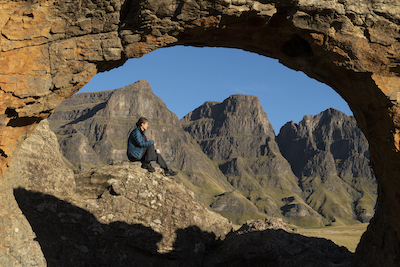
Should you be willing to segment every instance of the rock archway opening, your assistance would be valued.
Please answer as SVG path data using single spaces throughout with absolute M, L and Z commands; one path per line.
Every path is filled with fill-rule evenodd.
M 192 1 L 130 1 L 107 0 L 94 3 L 90 1 L 48 1 L 2 2 L 1 37 L 0 95 L 2 100 L 0 123 L 0 165 L 2 175 L 6 174 L 13 152 L 32 131 L 39 120 L 46 118 L 61 101 L 77 92 L 97 72 L 111 69 L 131 58 L 138 58 L 162 47 L 183 45 L 239 48 L 277 59 L 289 68 L 302 71 L 309 76 L 330 86 L 348 103 L 358 123 L 369 142 L 369 150 L 378 184 L 378 206 L 374 217 L 356 252 L 355 266 L 399 265 L 400 237 L 399 201 L 400 187 L 398 180 L 400 172 L 400 117 L 398 85 L 399 81 L 399 13 L 393 1 L 388 1 L 377 4 L 373 1 L 230 1 L 223 0 L 211 1 L 200 0 Z M 22 216 L 11 193 L 11 181 L 4 175 L 2 179 L 1 196 L 5 207 L 13 206 L 2 210 L 10 222 L 3 228 L 7 236 L 14 236 L 13 218 Z M 234 171 L 241 161 L 237 160 L 224 167 Z M 221 203 L 232 196 L 221 196 L 220 201 L 214 205 L 221 208 Z M 33 232 L 27 231 L 28 239 L 33 240 Z M 10 247 L 4 240 L 0 247 Z
M 206 155 L 219 166 L 230 188 L 201 196 L 205 204 L 220 212 L 236 223 L 243 223 L 248 219 L 254 219 L 266 216 L 282 216 L 294 224 L 301 226 L 344 225 L 369 221 L 373 215 L 377 192 L 375 179 L 369 164 L 368 144 L 344 100 L 329 87 L 311 79 L 302 73 L 288 69 L 276 60 L 238 49 L 216 48 L 201 48 L 177 46 L 159 49 L 140 58 L 128 60 L 122 67 L 98 74 L 74 97 L 79 98 L 80 93 L 85 93 L 122 88 L 141 79 L 148 81 L 154 94 L 166 103 L 168 109 L 160 111 L 153 100 L 153 94 L 134 93 L 120 97 L 112 104 L 103 102 L 102 108 L 124 106 L 126 112 L 116 114 L 132 120 L 125 130 L 130 131 L 140 113 L 149 115 L 156 125 L 175 123 L 162 116 L 171 111 L 177 115 L 186 131 L 197 141 Z M 196 168 L 189 165 L 194 163 L 175 156 L 171 152 L 172 163 L 187 173 L 183 179 L 190 189 L 207 180 L 199 175 L 195 179 L 188 173 Z M 101 151 L 99 142 L 113 139 L 102 130 L 102 134 L 82 131 L 78 133 L 86 136 L 93 150 Z M 150 98 L 147 110 L 140 111 L 136 102 L 125 103 L 129 97 L 141 99 Z M 199 125 L 201 120 L 212 120 L 209 132 L 202 135 L 196 133 L 204 129 L 205 125 Z M 119 161 L 124 153 L 124 147 L 112 147 L 120 152 L 108 157 Z M 253 105 L 254 98 L 241 98 L 236 95 L 252 95 L 259 98 L 259 105 Z M 163 150 L 181 153 L 180 149 L 166 144 Z M 236 212 L 225 212 L 237 203 L 243 206 Z M 254 152 L 248 147 L 242 147 L 237 143 L 246 143 L 258 148 Z M 77 129 L 84 127 L 80 119 L 76 118 L 68 124 L 81 124 Z M 248 133 L 243 127 L 247 121 L 252 121 Z M 231 133 L 222 126 L 233 122 L 234 126 L 230 128 Z M 271 192 L 274 188 L 283 191 L 279 195 Z M 238 215 L 245 209 L 249 210 L 247 216 Z M 274 128 L 261 126 L 270 121 Z M 75 149 L 62 147 L 66 154 Z M 199 110 L 206 115 L 198 116 L 194 110 Z M 105 136 L 105 140 L 92 138 L 99 135 Z M 215 151 L 218 146 L 232 152 L 226 153 L 222 149 Z M 239 196 L 226 193 L 235 190 Z M 264 110 L 269 117 L 260 115 Z M 60 114 L 56 108 L 56 118 Z M 85 168 L 84 163 L 77 168 Z M 213 104 L 205 104 L 209 100 Z M 162 140 L 169 138 L 167 134 Z M 125 102 L 122 106 L 118 101 Z M 64 105 L 62 111 L 67 111 Z

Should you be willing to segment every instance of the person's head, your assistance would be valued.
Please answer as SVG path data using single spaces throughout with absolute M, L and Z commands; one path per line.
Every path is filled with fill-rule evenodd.
M 148 120 L 146 118 L 142 117 L 137 121 L 136 126 L 141 128 L 142 131 L 146 130 L 149 124 L 148 125 Z

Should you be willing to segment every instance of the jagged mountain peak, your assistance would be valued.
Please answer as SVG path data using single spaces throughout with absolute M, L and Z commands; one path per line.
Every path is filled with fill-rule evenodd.
M 165 104 L 161 99 L 154 95 L 150 84 L 144 80 L 140 80 L 136 82 L 119 89 L 96 92 L 76 94 L 62 102 L 52 115 L 50 120 L 65 124 L 78 123 L 93 117 L 119 117 L 133 120 L 142 116 L 155 121 L 161 120 L 170 123 L 178 123 L 178 119 L 176 115 L 168 110 Z
M 202 118 L 208 118 L 217 119 L 221 116 L 225 116 L 230 113 L 236 113 L 243 110 L 244 106 L 245 107 L 244 111 L 255 112 L 261 110 L 262 112 L 262 108 L 258 97 L 249 95 L 235 94 L 237 95 L 232 95 L 227 98 L 222 102 L 214 101 L 207 101 L 202 105 L 193 111 L 189 113 L 185 116 L 186 120 L 196 120 Z
M 346 218 L 350 219 L 354 217 L 363 222 L 368 222 L 373 213 L 374 200 L 376 196 L 376 183 L 372 170 L 369 165 L 369 159 L 368 142 L 359 128 L 354 118 L 334 109 L 330 108 L 314 116 L 304 116 L 303 120 L 297 124 L 290 122 L 282 127 L 276 139 L 282 154 L 289 162 L 295 175 L 299 178 L 299 184 L 306 196 L 307 202 L 313 209 L 321 211 L 329 221 L 333 222 Z M 348 204 L 353 202 L 354 207 Z
M 314 116 L 309 115 L 304 117 L 302 121 L 297 124 L 289 122 L 282 127 L 276 139 L 280 147 L 282 154 L 291 162 L 297 162 L 293 168 L 298 177 L 302 177 L 301 170 L 305 166 L 295 167 L 305 160 L 305 156 L 299 156 L 298 152 L 308 153 L 308 157 L 312 157 L 316 153 L 320 151 L 331 153 L 335 159 L 343 160 L 354 154 L 359 154 L 368 157 L 368 145 L 367 141 L 358 127 L 354 117 L 345 114 L 335 109 L 330 108 Z M 294 160 L 299 157 L 304 160 Z
M 263 110 L 257 97 L 242 95 L 232 95 L 221 103 L 207 102 L 190 114 L 183 121 L 183 128 L 196 139 L 202 150 L 209 158 L 215 161 L 231 185 L 254 204 L 257 209 L 271 216 L 279 216 L 283 215 L 301 224 L 301 220 L 311 222 L 316 225 L 322 224 L 321 217 L 314 211 L 297 195 L 301 190 L 297 184 L 297 179 L 293 173 L 289 164 L 281 154 L 277 145 L 272 127 L 268 120 L 267 116 Z M 234 197 L 225 197 L 220 205 L 211 206 L 221 212 L 232 213 L 232 206 L 238 206 L 238 201 L 234 201 Z M 287 203 L 281 199 L 294 199 Z
M 311 131 L 319 130 L 322 135 L 331 136 L 333 131 L 339 129 L 346 132 L 347 136 L 352 132 L 354 132 L 353 129 L 358 128 L 355 120 L 353 117 L 333 108 L 329 108 L 316 115 L 305 115 L 301 121 L 297 124 L 292 121 L 285 124 L 280 130 L 280 132 L 286 130 L 286 128 L 291 128 L 296 130 L 300 135 L 305 135 Z
M 331 148 L 337 149 L 335 147 L 330 145 L 337 140 L 352 140 L 354 141 L 353 145 L 363 147 L 361 148 L 353 148 L 362 151 L 368 150 L 367 143 L 360 129 L 358 128 L 356 120 L 351 116 L 349 116 L 342 112 L 332 108 L 330 108 L 314 116 L 310 115 L 304 116 L 302 120 L 297 124 L 292 121 L 285 124 L 281 129 L 276 139 L 281 141 L 284 151 L 286 146 L 282 143 L 286 140 L 301 139 L 307 149 L 318 151 L 317 150 L 331 151 Z M 358 143 L 361 139 L 362 143 Z
M 208 101 L 185 116 L 181 121 L 185 127 L 191 127 L 191 130 L 187 129 L 195 139 L 214 138 L 220 136 L 224 136 L 245 135 L 250 136 L 269 135 L 271 138 L 275 136 L 272 126 L 268 119 L 267 115 L 263 110 L 258 97 L 249 95 L 232 95 L 224 100 L 223 102 L 214 102 Z M 198 120 L 202 121 L 198 123 L 193 123 Z M 208 122 L 204 123 L 205 119 Z

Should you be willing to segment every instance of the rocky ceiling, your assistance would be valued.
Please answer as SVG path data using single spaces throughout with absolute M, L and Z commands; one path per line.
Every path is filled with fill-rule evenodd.
M 330 86 L 346 100 L 370 144 L 371 159 L 379 186 L 379 203 L 375 217 L 363 238 L 356 253 L 355 266 L 392 266 L 399 266 L 400 214 L 400 112 L 399 108 L 400 64 L 400 3 L 396 0 L 327 0 L 323 1 L 307 0 L 162 0 L 48 0 L 12 1 L 0 0 L 0 168 L 2 173 L 0 191 L 0 251 L 10 246 L 7 240 L 16 233 L 13 226 L 21 214 L 12 194 L 12 187 L 7 175 L 8 163 L 21 141 L 27 137 L 41 119 L 46 118 L 61 101 L 75 93 L 97 73 L 119 66 L 130 58 L 140 57 L 160 47 L 180 45 L 233 47 L 279 59 L 281 63 L 293 69 L 302 71 L 311 77 Z

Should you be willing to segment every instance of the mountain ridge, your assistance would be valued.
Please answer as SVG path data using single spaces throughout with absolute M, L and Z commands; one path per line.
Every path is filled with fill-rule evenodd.
M 355 212 L 354 216 L 362 222 L 368 222 L 373 214 L 373 206 L 366 207 L 357 205 L 366 201 L 372 202 L 371 198 L 376 195 L 376 182 L 369 164 L 369 157 L 368 144 L 361 131 L 357 127 L 354 119 L 341 112 L 330 108 L 314 116 L 306 116 L 297 124 L 290 122 L 282 127 L 277 139 L 283 155 L 291 164 L 293 171 L 299 179 L 299 183 L 306 195 L 307 201 L 314 209 L 325 210 L 321 201 L 321 196 L 317 196 L 310 188 L 320 187 L 319 191 L 324 190 L 328 192 L 342 192 L 341 199 L 336 199 L 333 205 L 337 206 L 336 217 L 344 217 L 343 213 L 347 213 L 349 218 L 352 208 Z M 349 198 L 355 207 L 351 207 L 348 203 Z
M 102 160 L 90 157 L 90 153 L 86 153 L 86 161 L 95 166 L 104 164 L 104 158 L 109 158 L 108 163 L 115 161 L 124 161 L 126 139 L 120 137 L 128 134 L 139 116 L 144 116 L 150 119 L 149 138 L 155 140 L 169 163 L 180 171 L 177 178 L 196 193 L 197 197 L 207 206 L 215 210 L 232 221 L 239 224 L 249 219 L 265 218 L 267 216 L 279 216 L 297 225 L 313 225 L 344 224 L 369 221 L 373 214 L 376 182 L 373 181 L 373 174 L 363 178 L 362 175 L 366 173 L 367 154 L 363 157 L 347 153 L 339 148 L 344 144 L 353 151 L 367 152 L 364 141 L 344 142 L 355 125 L 355 119 L 328 108 L 325 115 L 305 116 L 299 124 L 287 123 L 276 135 L 256 96 L 232 95 L 222 102 L 208 101 L 188 114 L 180 120 L 154 95 L 148 82 L 142 80 L 123 88 L 100 93 L 95 99 L 97 104 L 91 103 L 91 109 L 79 102 L 80 94 L 73 96 L 69 102 L 60 106 L 49 119 L 52 129 L 58 135 L 61 149 L 67 160 L 82 157 L 68 151 L 79 151 L 76 145 L 87 147 L 89 152 L 114 151 L 113 153 L 99 154 Z M 341 132 L 339 128 L 331 126 L 330 134 L 336 138 L 312 140 L 312 126 L 317 125 L 315 117 L 325 129 L 330 116 L 339 115 L 347 130 Z M 311 156 L 304 157 L 305 162 L 292 162 L 295 158 L 290 156 L 290 149 L 293 145 L 297 154 L 303 149 L 307 155 L 312 155 L 323 164 L 311 164 Z M 62 117 L 62 113 L 76 104 L 81 111 L 80 118 L 86 118 L 72 123 L 74 117 Z M 321 185 L 322 196 L 310 193 L 316 185 Z M 323 146 L 327 147 L 330 141 L 337 146 L 328 146 L 335 152 L 334 156 L 325 151 Z M 353 177 L 350 173 L 354 169 L 360 173 L 355 177 L 362 182 L 352 182 Z M 335 196 L 331 194 L 335 189 L 345 200 L 337 201 Z M 102 101 L 103 106 L 99 106 L 100 98 L 109 97 L 109 102 Z M 323 179 L 310 175 L 310 172 L 322 174 Z M 360 165 L 352 163 L 351 159 L 361 159 Z M 139 115 L 137 111 L 142 110 L 145 105 L 148 110 Z M 355 204 L 340 206 L 347 202 L 357 202 L 362 204 Z M 81 117 L 90 112 L 94 115 L 89 118 Z M 95 93 L 85 93 L 86 100 Z M 320 202 L 324 196 L 331 201 Z M 67 148 L 72 142 L 75 146 L 68 150 Z M 360 130 L 354 137 L 361 138 Z M 78 164 L 78 170 L 87 168 Z M 82 128 L 89 129 L 89 134 L 85 132 Z M 112 123 L 120 127 L 113 129 Z M 341 176 L 348 180 L 341 180 Z M 63 122 L 66 126 L 60 127 Z

